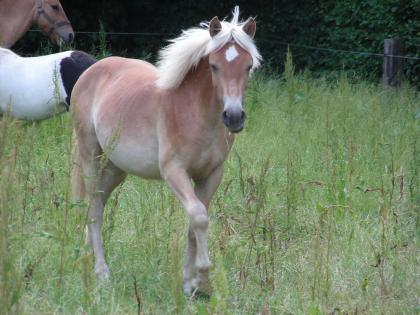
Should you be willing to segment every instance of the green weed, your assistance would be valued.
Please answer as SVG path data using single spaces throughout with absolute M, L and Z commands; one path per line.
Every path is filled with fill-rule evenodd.
M 246 128 L 238 137 L 226 165 L 224 180 L 214 198 L 210 211 L 209 245 L 214 266 L 211 276 L 214 294 L 208 300 L 201 297 L 190 299 L 182 295 L 182 264 L 187 228 L 187 216 L 165 184 L 131 177 L 113 195 L 107 206 L 104 224 L 105 249 L 112 276 L 107 284 L 98 282 L 93 275 L 92 256 L 83 241 L 83 219 L 75 213 L 78 206 L 69 197 L 71 137 L 70 117 L 66 114 L 35 124 L 15 122 L 4 115 L 1 121 L 0 150 L 0 295 L 1 313 L 39 314 L 293 314 L 414 314 L 419 312 L 418 296 L 419 184 L 420 120 L 416 116 L 420 109 L 419 94 L 407 85 L 398 90 L 390 90 L 343 75 L 332 81 L 296 74 L 289 59 L 285 81 L 264 71 L 255 73 L 250 83 L 247 104 L 248 119 Z

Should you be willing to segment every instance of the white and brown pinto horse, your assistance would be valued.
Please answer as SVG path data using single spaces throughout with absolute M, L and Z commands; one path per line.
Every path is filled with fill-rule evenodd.
M 73 90 L 71 103 L 76 135 L 76 166 L 73 175 L 73 186 L 74 198 L 86 200 L 88 205 L 88 229 L 87 241 L 92 245 L 95 258 L 95 273 L 102 278 L 109 277 L 109 270 L 104 258 L 101 230 L 104 206 L 110 194 L 125 178 L 127 173 L 150 179 L 164 179 L 187 211 L 189 218 L 188 244 L 184 269 L 184 291 L 188 294 L 208 283 L 208 272 L 211 265 L 207 246 L 207 230 L 209 222 L 207 210 L 211 199 L 222 179 L 224 162 L 234 141 L 234 134 L 243 129 L 245 118 L 243 103 L 250 71 L 259 66 L 261 57 L 252 39 L 256 29 L 256 23 L 251 17 L 244 23 L 238 23 L 239 10 L 236 6 L 231 22 L 221 21 L 216 17 L 202 27 L 189 29 L 161 51 L 157 68 L 144 61 L 114 57 L 103 59 L 87 70 L 78 80 Z M 106 164 L 99 160 L 103 153 L 108 157 Z
M 57 0 L 0 0 L 0 47 L 10 48 L 28 31 L 33 24 L 37 24 L 43 33 L 47 35 L 53 43 L 61 44 L 62 42 L 71 43 L 74 38 L 74 32 L 70 23 L 59 1 Z
M 68 110 L 70 102 L 70 98 L 73 87 L 80 75 L 90 66 L 97 61 L 92 56 L 80 51 L 69 51 L 53 54 L 35 57 L 21 57 L 10 50 L 5 48 L 0 48 L 0 113 L 8 111 L 12 117 L 20 119 L 33 120 L 33 121 L 47 118 L 55 114 Z

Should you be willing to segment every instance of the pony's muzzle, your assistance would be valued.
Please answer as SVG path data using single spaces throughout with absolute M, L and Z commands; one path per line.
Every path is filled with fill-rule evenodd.
M 223 122 L 230 132 L 235 133 L 242 131 L 246 117 L 246 116 L 245 112 L 241 109 L 239 110 L 224 110 L 222 114 Z
M 71 44 L 73 42 L 74 38 L 74 33 L 68 33 L 66 34 L 61 35 L 60 33 L 60 36 L 66 44 Z
M 63 42 L 67 44 L 71 44 L 73 41 L 75 37 L 74 32 L 70 32 L 60 31 L 59 30 L 58 35 Z

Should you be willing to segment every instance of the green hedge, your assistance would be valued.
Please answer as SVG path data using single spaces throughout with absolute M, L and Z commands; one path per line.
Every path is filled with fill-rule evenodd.
M 383 53 L 383 42 L 385 38 L 399 37 L 404 39 L 406 55 L 420 57 L 420 1 L 416 0 L 360 1 L 342 1 L 300 1 L 287 3 L 274 7 L 260 16 L 260 21 L 270 21 L 263 26 L 264 32 L 258 34 L 265 39 L 262 43 L 265 59 L 273 59 L 273 53 L 279 57 L 287 49 L 265 40 L 276 38 L 282 41 L 300 45 L 330 48 L 353 51 Z M 352 70 L 366 77 L 380 77 L 382 73 L 382 64 L 383 58 L 375 56 L 325 51 L 291 46 L 295 62 L 299 68 L 307 67 L 315 71 L 337 71 L 343 69 Z M 406 60 L 405 75 L 411 82 L 420 85 L 420 60 Z

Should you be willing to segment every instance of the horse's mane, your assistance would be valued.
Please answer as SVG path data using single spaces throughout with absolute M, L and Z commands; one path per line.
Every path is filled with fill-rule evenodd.
M 159 53 L 159 59 L 157 63 L 159 77 L 156 84 L 163 89 L 169 89 L 178 87 L 180 85 L 191 68 L 196 67 L 201 59 L 211 53 L 221 48 L 230 41 L 233 40 L 244 49 L 249 52 L 253 59 L 253 68 L 257 68 L 260 64 L 261 57 L 251 37 L 246 34 L 242 29 L 244 22 L 239 22 L 239 8 L 237 5 L 233 11 L 233 17 L 230 22 L 222 21 L 222 30 L 216 35 L 211 38 L 208 28 L 210 24 L 206 22 L 201 23 L 202 28 L 193 28 L 183 31 L 181 36 L 174 39 L 170 40 L 171 44 L 164 48 Z

